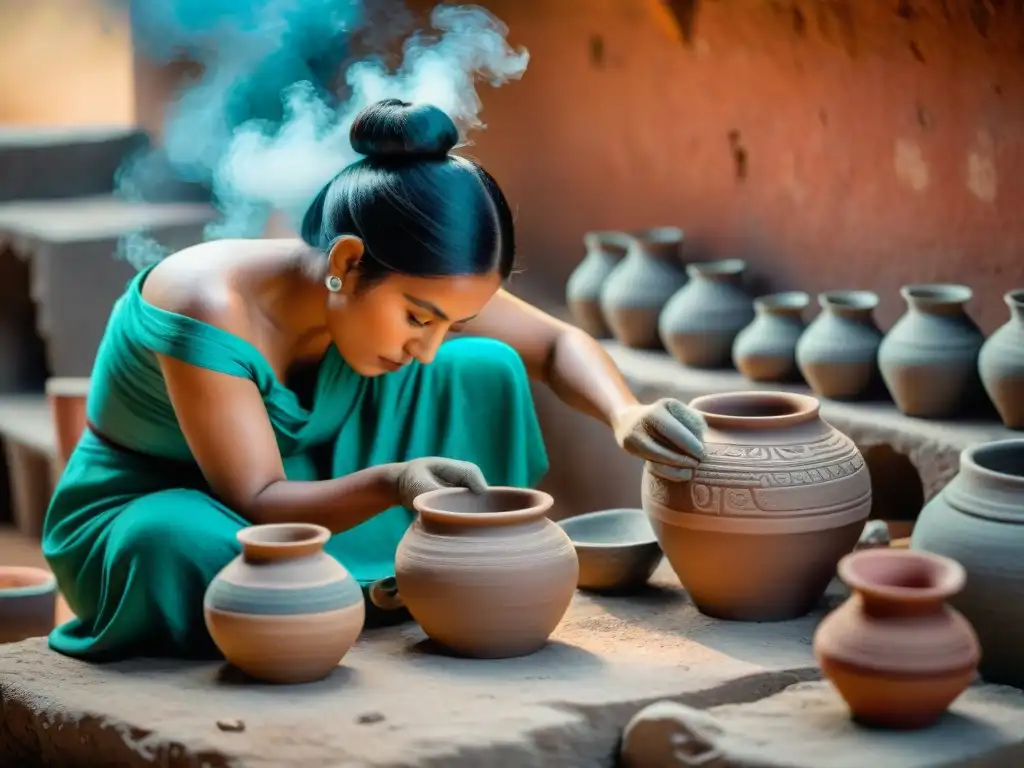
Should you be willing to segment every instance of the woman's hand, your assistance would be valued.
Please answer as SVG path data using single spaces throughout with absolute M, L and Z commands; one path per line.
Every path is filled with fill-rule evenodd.
M 426 457 L 398 464 L 395 480 L 398 496 L 401 504 L 408 509 L 413 509 L 413 500 L 422 493 L 442 488 L 459 487 L 468 488 L 476 494 L 487 492 L 488 484 L 481 470 L 473 463 L 439 457 Z
M 702 440 L 707 425 L 698 413 L 679 401 L 671 398 L 662 398 L 651 404 L 639 404 L 627 406 L 617 413 L 613 425 L 616 441 L 625 451 L 649 461 L 649 471 L 669 481 L 686 481 L 692 479 L 693 470 L 704 456 Z

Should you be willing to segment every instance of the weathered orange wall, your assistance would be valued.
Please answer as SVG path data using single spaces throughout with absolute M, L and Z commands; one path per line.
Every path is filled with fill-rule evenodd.
M 582 253 L 581 235 L 586 229 L 676 224 L 688 231 L 691 258 L 741 256 L 749 260 L 762 289 L 875 288 L 883 297 L 878 316 L 886 327 L 903 311 L 898 286 L 917 281 L 966 281 L 977 291 L 970 308 L 988 331 L 1005 321 L 1004 290 L 1024 284 L 1024 4 L 1015 0 L 711 0 L 673 5 L 695 8 L 691 28 L 680 34 L 662 0 L 493 0 L 485 4 L 510 26 L 512 40 L 528 47 L 532 60 L 523 80 L 492 91 L 483 85 L 487 130 L 477 135 L 474 151 L 494 171 L 517 205 L 523 258 L 530 277 L 558 290 Z

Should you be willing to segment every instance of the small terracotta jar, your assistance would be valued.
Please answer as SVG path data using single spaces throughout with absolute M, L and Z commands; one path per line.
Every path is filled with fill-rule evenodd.
M 399 544 L 396 555 L 396 580 L 406 607 L 430 639 L 454 653 L 476 658 L 501 658 L 527 655 L 543 647 L 570 605 L 578 580 L 578 559 L 571 541 L 562 529 L 545 517 L 553 502 L 551 495 L 531 489 L 493 486 L 480 496 L 465 488 L 441 489 L 424 493 L 413 502 L 418 515 Z
M 804 291 L 790 291 L 758 297 L 754 301 L 755 319 L 738 334 L 732 348 L 732 356 L 735 367 L 749 380 L 760 382 L 784 382 L 799 378 L 795 355 L 796 346 L 805 328 L 802 315 L 809 305 L 811 297 Z
M 875 549 L 847 555 L 839 564 L 839 576 L 853 589 L 853 595 L 821 622 L 814 635 L 813 648 L 822 670 L 849 706 L 855 719 L 866 725 L 907 729 L 925 727 L 935 722 L 974 679 L 981 651 L 973 628 L 963 615 L 945 603 L 963 588 L 967 577 L 963 566 L 948 558 L 911 550 Z
M 603 284 L 628 251 L 629 239 L 624 233 L 612 231 L 587 232 L 584 238 L 586 255 L 573 271 L 566 284 L 566 301 L 574 322 L 594 338 L 605 338 L 611 335 L 600 306 L 600 295 Z
M 52 377 L 46 381 L 45 390 L 54 422 L 59 466 L 63 468 L 86 428 L 86 404 L 90 383 L 90 378 Z
M 998 412 L 1005 426 L 1011 429 L 1024 430 L 1024 289 L 1007 292 L 1003 298 L 1010 310 L 1010 319 L 990 336 L 983 346 L 979 355 L 979 371 L 985 390 Z
M 357 640 L 366 618 L 362 588 L 339 562 L 322 551 L 331 534 L 327 528 L 309 524 L 272 524 L 247 527 L 238 533 L 243 553 L 229 564 L 210 583 L 204 599 L 205 622 L 214 641 L 229 662 L 253 678 L 274 683 L 296 684 L 322 679 L 334 669 Z
M 697 397 L 689 405 L 706 419 L 705 456 L 688 482 L 662 480 L 645 466 L 641 499 L 663 551 L 697 608 L 709 616 L 732 620 L 763 621 L 793 619 L 805 614 L 817 606 L 835 572 L 837 561 L 855 548 L 871 508 L 871 483 L 865 460 L 851 440 L 819 417 L 819 400 L 805 395 L 780 392 L 733 392 Z
M 55 577 L 50 571 L 39 568 L 12 566 L 0 566 L 0 643 L 11 643 L 30 638 L 47 636 L 55 626 L 55 618 L 57 595 L 57 585 Z

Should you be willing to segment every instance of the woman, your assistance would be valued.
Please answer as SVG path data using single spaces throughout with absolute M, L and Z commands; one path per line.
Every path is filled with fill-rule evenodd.
M 544 381 L 564 402 L 609 424 L 622 448 L 656 463 L 666 477 L 685 477 L 701 455 L 700 420 L 676 400 L 640 405 L 597 342 L 499 289 L 513 269 L 514 229 L 510 208 L 493 178 L 472 161 L 448 154 L 459 138 L 453 122 L 439 109 L 388 100 L 365 109 L 351 128 L 352 145 L 364 158 L 346 168 L 322 190 L 305 215 L 301 242 L 288 240 L 213 241 L 181 251 L 134 277 L 112 314 L 96 360 L 88 406 L 89 427 L 69 460 L 46 515 L 43 549 L 76 618 L 52 632 L 50 646 L 66 655 L 95 660 L 141 655 L 206 656 L 217 654 L 204 625 L 202 602 L 207 583 L 241 550 L 235 534 L 250 523 L 305 522 L 326 526 L 334 534 L 326 548 L 385 606 L 388 594 L 367 588 L 393 577 L 395 550 L 411 519 L 413 497 L 441 486 L 534 485 L 548 468 L 529 388 L 529 377 Z M 474 336 L 442 343 L 463 330 Z

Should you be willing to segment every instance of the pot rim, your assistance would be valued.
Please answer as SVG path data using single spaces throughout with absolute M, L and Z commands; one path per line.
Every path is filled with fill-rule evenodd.
M 842 557 L 836 569 L 842 581 L 855 590 L 866 595 L 887 599 L 897 599 L 913 602 L 933 602 L 947 599 L 958 593 L 964 588 L 967 578 L 966 570 L 959 562 L 944 556 L 920 550 L 904 549 L 874 548 L 854 552 Z M 870 580 L 858 571 L 858 566 L 874 561 L 888 560 L 913 562 L 925 568 L 930 568 L 934 577 L 934 583 L 927 587 L 916 587 L 882 583 Z
M 948 283 L 921 283 L 904 285 L 900 289 L 900 295 L 907 303 L 922 306 L 930 306 L 956 304 L 965 304 L 973 298 L 973 290 L 967 285 Z
M 573 521 L 601 520 L 628 517 L 642 518 L 649 521 L 647 513 L 641 508 L 635 508 L 617 507 L 583 513 L 559 520 L 557 524 L 566 532 L 575 547 L 587 550 L 638 549 L 658 544 L 657 537 L 652 528 L 649 535 L 641 538 L 633 538 L 616 541 L 598 541 L 575 538 L 573 534 L 574 525 Z
M 264 551 L 284 552 L 313 546 L 320 547 L 327 543 L 331 535 L 330 530 L 323 526 L 309 523 L 273 523 L 247 526 L 236 534 L 236 538 L 244 547 Z M 301 537 L 297 534 L 306 534 Z
M 960 470 L 1002 485 L 1008 485 L 1024 489 L 1024 470 L 1019 474 L 1013 474 L 992 469 L 982 462 L 985 453 L 1001 453 L 1008 450 L 1017 453 L 1024 459 L 1024 437 L 984 442 L 969 447 L 963 450 L 960 455 Z
M 1010 290 L 1004 294 L 1004 301 L 1011 310 L 1018 309 L 1024 310 L 1024 288 Z
M 658 226 L 654 227 L 622 231 L 626 236 L 633 240 L 652 245 L 672 245 L 681 244 L 685 238 L 685 230 L 675 226 Z
M 51 571 L 41 568 L 25 566 L 0 566 L 0 578 L 6 575 L 24 579 L 27 583 L 12 587 L 0 587 L 0 600 L 12 598 L 19 598 L 46 595 L 56 591 L 57 587 L 56 577 Z
M 692 262 L 686 265 L 687 272 L 692 276 L 700 275 L 707 276 L 738 276 L 747 270 L 748 264 L 746 260 L 739 258 L 726 258 L 714 260 Z
M 413 504 L 415 510 L 423 517 L 441 523 L 478 526 L 485 527 L 521 523 L 544 516 L 553 504 L 554 500 L 551 494 L 535 489 L 512 486 L 493 486 L 488 486 L 488 492 L 522 498 L 523 505 L 517 508 L 490 512 L 464 512 L 445 509 L 436 505 L 447 498 L 475 495 L 473 491 L 463 487 L 441 488 L 422 493 L 414 499 Z
M 876 309 L 880 303 L 880 296 L 875 291 L 860 289 L 842 289 L 822 292 L 818 294 L 818 304 L 824 309 L 833 309 L 855 311 L 866 311 Z
M 764 311 L 783 310 L 798 311 L 802 312 L 810 306 L 810 295 L 806 291 L 793 290 L 763 295 L 754 299 L 754 308 Z
M 709 427 L 747 429 L 782 428 L 804 423 L 818 418 L 820 411 L 820 401 L 813 396 L 797 393 L 766 390 L 741 390 L 703 395 L 691 400 L 689 406 L 700 413 Z M 760 415 L 722 412 L 729 404 L 735 409 L 760 405 L 775 408 L 775 412 Z M 716 404 L 720 410 L 709 410 Z

